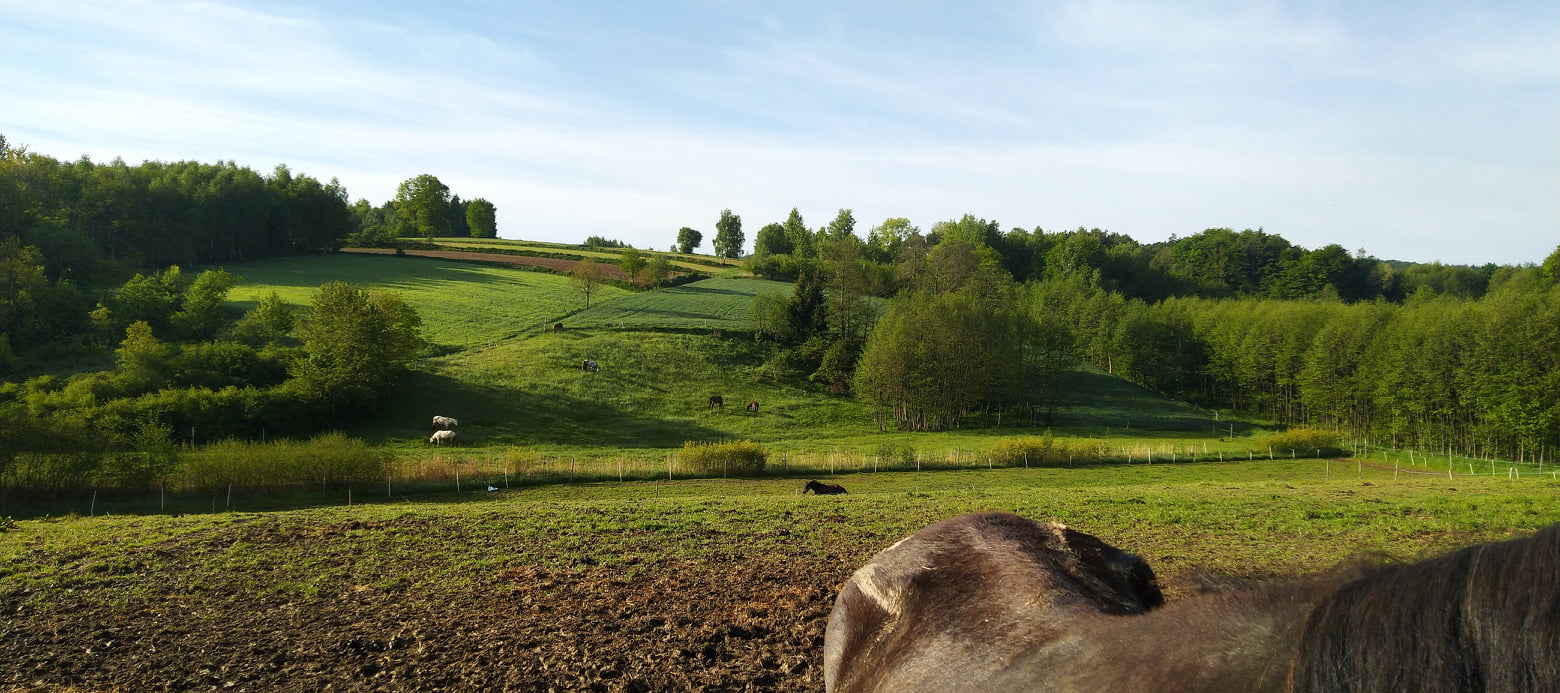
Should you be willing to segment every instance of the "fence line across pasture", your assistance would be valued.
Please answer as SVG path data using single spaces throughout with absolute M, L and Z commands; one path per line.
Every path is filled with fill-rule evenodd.
M 1345 443 L 1334 457 L 1322 456 L 1327 450 L 1281 451 L 1259 445 L 1216 449 L 1205 441 L 1166 442 L 1117 441 L 1101 438 L 1033 438 L 1041 442 L 1019 451 L 948 446 L 915 447 L 886 444 L 871 450 L 839 446 L 816 450 L 771 449 L 761 473 L 740 475 L 750 478 L 800 478 L 862 473 L 1038 467 L 1061 468 L 1107 465 L 1147 466 L 1221 462 L 1249 462 L 1303 457 L 1324 459 L 1322 478 L 1363 478 L 1366 465 L 1377 475 L 1462 478 L 1489 477 L 1513 482 L 1560 481 L 1560 467 L 1551 460 L 1516 461 L 1443 454 L 1413 449 L 1370 448 Z M 360 503 L 386 499 L 399 500 L 429 493 L 495 491 L 537 485 L 582 482 L 670 480 L 738 476 L 725 467 L 695 469 L 684 463 L 679 450 L 594 454 L 539 452 L 513 448 L 499 455 L 453 450 L 390 461 L 378 485 L 384 495 L 373 492 L 374 482 L 359 477 L 305 485 L 269 484 L 247 489 L 226 480 L 220 488 L 179 488 L 176 478 L 159 479 L 147 489 L 81 488 L 80 494 L 59 496 L 65 512 L 123 512 L 133 506 L 132 512 L 215 512 L 239 510 L 253 497 L 296 492 Z M 0 487 L 0 517 L 8 494 L 14 507 L 17 489 Z M 167 501 L 175 494 L 184 500 L 174 505 Z
M 823 476 L 859 473 L 1035 467 L 1076 467 L 1107 464 L 1144 465 L 1250 461 L 1323 457 L 1324 448 L 1301 452 L 1268 448 L 1214 449 L 1207 441 L 1118 443 L 1103 439 L 1070 439 L 1053 446 L 1040 455 L 1027 454 L 1001 459 L 990 451 L 948 446 L 921 448 L 898 447 L 871 451 L 841 447 L 810 451 L 772 450 L 763 471 L 750 477 L 780 477 Z M 501 480 L 499 487 L 582 481 L 619 481 L 665 479 L 716 478 L 736 475 L 720 472 L 695 472 L 682 463 L 678 452 L 672 451 L 652 457 L 622 453 L 610 455 L 548 454 L 521 454 L 495 458 L 461 457 L 442 454 L 403 464 L 394 475 L 404 483 L 453 483 L 457 467 L 470 479 Z M 1548 464 L 1453 457 L 1452 476 L 1507 476 L 1514 480 L 1543 478 L 1560 481 L 1560 467 Z M 1395 474 L 1446 475 L 1445 456 L 1439 468 L 1429 455 L 1414 451 L 1412 464 L 1404 465 L 1405 450 L 1393 454 L 1354 455 L 1345 447 L 1340 458 L 1355 461 L 1359 475 L 1368 461 L 1375 470 L 1386 467 Z

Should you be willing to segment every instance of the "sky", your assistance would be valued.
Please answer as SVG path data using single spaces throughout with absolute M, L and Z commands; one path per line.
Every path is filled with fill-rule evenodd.
M 814 229 L 849 207 L 860 234 L 894 216 L 923 228 L 968 214 L 1031 230 L 1106 229 L 1148 243 L 1216 228 L 1261 228 L 1310 249 L 1334 243 L 1384 259 L 1464 264 L 1540 262 L 1560 245 L 1560 2 L 1532 2 L 914 2 L 318 2 L 7 0 L 0 7 L 0 131 L 10 142 L 60 159 L 233 161 L 266 174 L 279 164 L 322 180 L 339 179 L 353 198 L 383 204 L 403 180 L 431 172 L 463 199 L 486 198 L 496 205 L 500 237 L 575 243 L 595 235 L 666 250 L 686 225 L 710 238 L 723 208 L 740 215 L 748 240 L 796 207 Z

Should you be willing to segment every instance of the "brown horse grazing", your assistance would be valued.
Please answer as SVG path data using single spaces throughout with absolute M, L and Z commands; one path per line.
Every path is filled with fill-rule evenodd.
M 759 409 L 759 405 L 757 401 L 751 401 L 746 405 L 746 409 L 748 412 L 757 413 Z
M 563 332 L 566 329 L 563 323 L 555 323 L 552 327 L 552 332 L 555 334 Z
M 836 495 L 849 494 L 842 485 L 822 483 L 816 480 L 809 480 L 804 487 L 802 494 L 803 495 L 810 491 L 817 495 Z
M 937 523 L 888 548 L 854 574 L 837 599 L 825 633 L 825 678 L 828 691 L 1272 691 L 1276 693 L 1336 691 L 1560 691 L 1560 544 L 1560 525 L 1523 539 L 1478 546 L 1411 565 L 1361 568 L 1316 578 L 1265 583 L 1190 597 L 1164 606 L 1151 569 L 1141 560 L 1064 526 L 995 513 L 959 517 Z
M 708 401 L 710 410 L 711 409 L 718 407 L 723 409 L 723 399 L 721 395 L 710 396 Z

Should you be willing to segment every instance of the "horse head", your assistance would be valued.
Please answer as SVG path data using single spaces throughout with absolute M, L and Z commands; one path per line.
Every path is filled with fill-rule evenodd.
M 1046 648 L 1063 657 L 1079 645 L 1069 637 L 1078 621 L 1144 613 L 1164 603 L 1152 569 L 1138 557 L 1121 551 L 1091 536 L 1054 523 L 1038 523 L 1003 512 L 956 517 L 932 525 L 885 549 L 853 575 L 842 590 L 831 613 L 825 635 L 825 680 L 828 691 L 911 690 L 1007 690 L 998 681 L 1008 674 L 1005 667 L 1021 656 L 1032 657 L 1037 648 Z

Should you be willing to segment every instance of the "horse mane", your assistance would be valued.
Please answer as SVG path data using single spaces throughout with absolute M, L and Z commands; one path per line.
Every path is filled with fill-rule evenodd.
M 1292 668 L 1292 689 L 1295 693 L 1363 691 L 1419 691 L 1427 693 L 1479 691 L 1507 692 L 1560 690 L 1560 590 L 1556 589 L 1560 565 L 1560 528 L 1559 524 L 1526 538 L 1474 546 L 1414 564 L 1377 566 L 1343 582 L 1314 606 L 1306 621 Z

